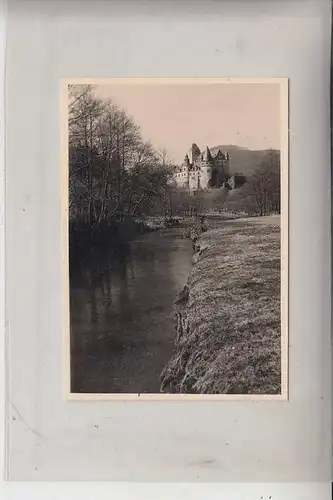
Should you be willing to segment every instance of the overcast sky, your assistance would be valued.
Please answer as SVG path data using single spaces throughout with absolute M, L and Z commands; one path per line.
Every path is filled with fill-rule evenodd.
M 96 92 L 99 97 L 110 98 L 117 104 L 126 110 L 140 126 L 144 138 L 151 141 L 155 148 L 165 148 L 174 162 L 181 162 L 193 142 L 197 143 L 201 150 L 207 145 L 211 147 L 221 144 L 231 144 L 254 149 L 280 148 L 280 87 L 278 83 L 195 83 L 172 84 L 164 83 L 115 83 L 96 86 Z

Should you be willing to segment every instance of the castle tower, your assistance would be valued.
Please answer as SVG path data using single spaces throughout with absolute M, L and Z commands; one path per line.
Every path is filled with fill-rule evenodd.
M 214 157 L 214 164 L 215 170 L 214 174 L 216 186 L 217 187 L 221 186 L 226 181 L 229 176 L 229 159 L 228 155 L 223 154 L 221 150 L 219 148 L 218 150 Z
M 214 157 L 214 162 L 216 166 L 217 167 L 221 167 L 223 166 L 224 156 L 220 149 L 218 149 L 218 150 Z
M 211 164 L 213 160 L 213 159 L 212 155 L 208 146 L 207 146 L 205 150 L 202 154 L 202 161 L 206 162 Z
M 223 161 L 224 169 L 225 173 L 228 178 L 230 174 L 229 167 L 229 153 L 227 152 L 224 156 L 224 163 Z
M 200 186 L 202 189 L 206 189 L 211 186 L 210 185 L 211 180 L 213 171 L 213 158 L 209 148 L 207 146 L 205 150 L 201 155 L 200 160 L 201 179 L 200 177 Z
M 188 154 L 186 154 L 183 162 L 180 169 L 180 183 L 182 186 L 183 187 L 188 188 L 189 186 L 189 176 L 190 162 Z

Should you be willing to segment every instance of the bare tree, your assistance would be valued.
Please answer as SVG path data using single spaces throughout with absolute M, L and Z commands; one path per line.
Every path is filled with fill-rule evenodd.
M 229 194 L 227 205 L 230 211 L 244 211 L 251 215 L 258 215 L 262 216 L 267 214 L 280 212 L 280 156 L 278 152 L 270 150 L 264 157 L 256 170 L 251 174 L 247 176 L 247 180 L 243 186 L 234 192 Z
M 121 219 L 128 215 L 133 217 L 140 213 L 154 211 L 154 200 L 162 200 L 172 173 L 166 151 L 156 151 L 150 143 L 143 140 L 139 127 L 132 118 L 110 100 L 104 101 L 97 98 L 93 87 L 80 85 L 69 88 L 69 163 L 70 205 L 75 208 L 73 214 L 80 217 L 90 228 L 116 218 Z

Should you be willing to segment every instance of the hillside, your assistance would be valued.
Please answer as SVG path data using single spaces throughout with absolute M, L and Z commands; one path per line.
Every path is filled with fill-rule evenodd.
M 263 157 L 267 154 L 268 150 L 251 150 L 243 147 L 232 145 L 218 145 L 210 148 L 213 154 L 219 149 L 224 153 L 229 152 L 230 161 L 230 174 L 234 174 L 238 172 L 246 175 L 250 172 L 256 169 L 260 163 Z

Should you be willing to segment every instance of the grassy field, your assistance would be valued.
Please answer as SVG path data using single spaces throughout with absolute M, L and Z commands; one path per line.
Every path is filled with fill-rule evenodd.
M 209 230 L 196 241 L 196 250 L 192 272 L 189 278 L 188 287 L 176 303 L 177 335 L 174 356 L 162 373 L 161 391 L 175 393 L 230 394 L 279 394 L 281 389 L 280 382 L 281 341 L 280 322 L 280 230 L 278 217 L 257 220 L 213 221 Z

